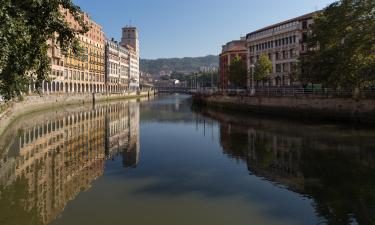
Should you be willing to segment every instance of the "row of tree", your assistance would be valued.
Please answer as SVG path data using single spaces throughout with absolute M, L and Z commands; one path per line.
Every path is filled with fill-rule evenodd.
M 247 88 L 247 81 L 252 75 L 255 82 L 264 82 L 268 80 L 269 76 L 272 72 L 273 66 L 272 62 L 267 55 L 261 54 L 254 67 L 253 70 L 253 74 L 248 74 L 252 72 L 248 72 L 247 65 L 246 61 L 239 56 L 234 58 L 229 66 L 228 71 L 228 78 L 232 86 L 240 88 Z
M 185 79 L 187 82 L 187 84 L 189 88 L 214 88 L 218 87 L 219 81 L 219 75 L 218 71 L 214 71 L 210 72 L 204 72 L 194 73 L 188 76 L 187 75 Z
M 363 89 L 375 86 L 375 0 L 341 0 L 330 5 L 324 10 L 316 15 L 312 26 L 308 34 L 307 47 L 309 53 L 300 56 L 297 64 L 291 68 L 290 77 L 292 81 L 298 80 L 304 84 L 313 83 L 318 83 L 326 87 L 340 89 Z M 268 80 L 269 76 L 272 72 L 272 63 L 267 55 L 260 55 L 255 65 L 253 74 L 249 74 L 246 64 L 240 57 L 234 59 L 229 68 L 229 81 L 237 87 L 243 87 L 248 76 L 252 75 L 255 81 L 259 82 Z

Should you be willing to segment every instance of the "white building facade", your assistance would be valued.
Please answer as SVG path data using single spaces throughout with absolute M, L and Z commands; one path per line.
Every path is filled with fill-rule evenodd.
M 118 93 L 125 92 L 129 90 L 130 66 L 130 51 L 126 48 L 122 47 L 118 42 L 113 40 L 106 40 L 106 84 L 107 92 L 114 93 Z
M 246 37 L 246 45 L 248 53 L 247 65 L 249 73 L 253 74 L 256 62 L 262 54 L 267 55 L 272 62 L 273 66 L 273 70 L 267 81 L 259 83 L 253 80 L 251 75 L 248 82 L 248 86 L 252 85 L 257 86 L 287 86 L 296 85 L 299 83 L 293 80 L 291 75 L 300 55 L 305 54 L 307 49 L 306 42 L 309 28 L 313 22 L 313 18 L 316 12 L 314 12 L 264 28 L 248 34 Z

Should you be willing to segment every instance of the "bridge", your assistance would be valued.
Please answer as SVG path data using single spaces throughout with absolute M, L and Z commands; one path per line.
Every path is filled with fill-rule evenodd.
M 175 93 L 190 94 L 192 93 L 192 89 L 191 91 L 189 88 L 185 87 L 155 87 L 155 90 L 159 93 Z

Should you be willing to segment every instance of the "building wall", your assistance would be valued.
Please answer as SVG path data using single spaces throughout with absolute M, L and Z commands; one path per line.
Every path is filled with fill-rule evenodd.
M 123 28 L 123 36 L 120 44 L 113 41 L 106 41 L 105 35 L 101 26 L 95 23 L 87 14 L 83 14 L 84 21 L 91 29 L 85 34 L 77 36 L 83 49 L 83 55 L 77 56 L 70 50 L 66 53 L 62 52 L 55 38 L 48 41 L 49 47 L 48 54 L 51 59 L 51 71 L 49 75 L 51 81 L 45 81 L 42 85 L 42 92 L 46 94 L 61 93 L 103 93 L 107 92 L 114 93 L 122 93 L 129 90 L 134 91 L 139 90 L 140 86 L 140 82 L 139 59 L 140 55 L 138 31 L 136 27 L 127 27 Z M 80 28 L 78 23 L 69 12 L 63 10 L 62 12 L 67 22 L 72 28 L 76 29 Z M 29 91 L 35 91 L 36 86 L 33 81 L 30 86 Z
M 97 24 L 92 20 L 91 20 L 87 14 L 84 14 L 84 20 L 91 28 L 85 35 L 79 35 L 80 44 L 84 47 L 84 55 L 81 57 L 77 57 L 69 51 L 65 59 L 66 63 L 64 77 L 65 84 L 65 92 L 104 92 L 105 72 L 105 36 L 101 26 Z M 75 28 L 79 27 L 78 23 L 73 18 L 69 13 L 65 13 L 68 24 Z M 66 90 L 68 86 L 68 90 Z
M 293 83 L 290 76 L 292 69 L 297 62 L 300 55 L 306 53 L 306 39 L 308 30 L 313 21 L 314 12 L 306 15 L 277 24 L 264 28 L 249 34 L 246 37 L 247 42 L 248 60 L 247 58 L 248 69 L 250 73 L 254 73 L 254 67 L 261 54 L 267 55 L 272 62 L 273 66 L 273 70 L 269 77 L 268 82 L 260 83 L 253 81 L 255 85 L 262 86 L 284 86 L 297 85 L 297 82 Z
M 230 42 L 223 46 L 222 52 L 220 55 L 220 80 L 219 87 L 222 89 L 226 89 L 230 87 L 230 83 L 228 77 L 228 73 L 229 67 L 232 61 L 237 57 L 239 57 L 246 62 L 247 60 L 246 40 L 238 40 Z M 244 74 L 245 77 L 248 74 Z
M 130 62 L 130 51 L 122 46 L 117 42 L 113 40 L 107 40 L 106 43 L 106 88 L 107 92 L 112 92 L 110 93 L 119 92 L 124 92 L 128 90 L 129 86 Z

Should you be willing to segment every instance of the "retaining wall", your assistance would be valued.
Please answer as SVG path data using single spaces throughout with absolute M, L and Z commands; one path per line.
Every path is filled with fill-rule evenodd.
M 212 96 L 196 95 L 193 97 L 195 103 L 208 105 L 216 107 L 227 108 L 232 110 L 245 111 L 261 114 L 266 114 L 279 116 L 296 117 L 306 119 L 315 119 L 345 122 L 351 122 L 369 124 L 375 125 L 375 100 L 373 99 L 332 98 L 306 97 L 251 97 L 229 96 Z

